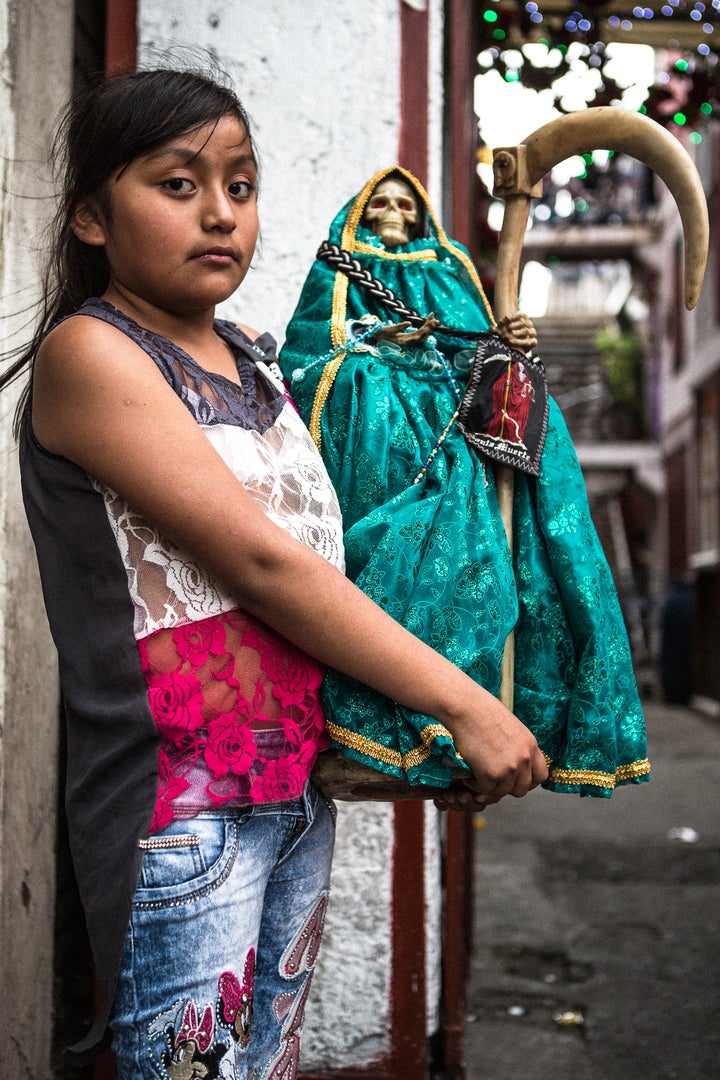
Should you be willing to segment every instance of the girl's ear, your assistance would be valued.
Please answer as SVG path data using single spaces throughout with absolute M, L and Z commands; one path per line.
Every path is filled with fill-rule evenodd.
M 104 246 L 106 242 L 105 230 L 96 202 L 89 200 L 79 202 L 72 215 L 70 222 L 71 227 L 76 236 L 83 242 L 93 246 Z

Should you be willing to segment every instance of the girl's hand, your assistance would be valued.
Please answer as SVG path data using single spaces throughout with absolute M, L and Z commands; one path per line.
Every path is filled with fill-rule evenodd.
M 480 687 L 471 682 L 472 691 L 463 702 L 464 714 L 448 719 L 447 725 L 453 736 L 458 751 L 472 771 L 473 778 L 465 783 L 470 795 L 460 803 L 497 802 L 506 795 L 521 797 L 545 780 L 548 774 L 547 764 L 534 736 L 502 703 Z
M 462 782 L 464 786 L 450 790 L 443 796 L 434 801 L 439 810 L 468 810 L 478 812 L 500 801 L 506 794 L 521 797 L 544 781 L 548 774 L 547 764 L 532 733 L 497 699 L 473 683 L 473 687 L 481 700 L 474 707 L 479 711 L 469 720 L 461 716 L 446 723 L 453 732 L 456 748 L 472 771 L 472 776 Z
M 529 785 L 516 781 L 511 790 L 504 790 L 507 786 L 507 780 L 496 783 L 494 789 L 489 791 L 486 786 L 493 780 L 486 773 L 481 779 L 476 776 L 463 781 L 462 787 L 454 788 L 434 801 L 437 808 L 442 811 L 461 811 L 482 812 L 490 805 L 497 804 L 507 793 L 519 798 L 536 787 L 547 778 L 548 771 L 544 756 L 540 751 L 533 748 L 530 764 L 531 779 Z M 482 745 L 478 748 L 481 762 L 477 767 L 482 773 L 489 748 Z
M 491 804 L 499 802 L 499 798 L 491 796 L 484 796 L 472 791 L 468 786 L 463 789 L 450 791 L 445 795 L 433 800 L 437 809 L 443 812 L 448 811 L 481 813 Z

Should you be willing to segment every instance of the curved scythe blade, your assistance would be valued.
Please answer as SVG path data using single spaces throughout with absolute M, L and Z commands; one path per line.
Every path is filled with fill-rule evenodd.
M 532 190 L 553 167 L 570 156 L 603 149 L 626 153 L 647 165 L 663 179 L 674 198 L 679 210 L 683 226 L 685 247 L 685 303 L 689 310 L 696 305 L 703 281 L 709 242 L 708 210 L 702 183 L 692 160 L 678 141 L 663 127 L 646 116 L 618 107 L 606 106 L 591 108 L 553 120 L 527 137 L 519 147 L 495 149 L 495 160 L 503 153 L 516 159 L 515 184 L 503 188 L 496 186 L 495 193 L 504 198 L 513 197 L 507 206 L 501 234 L 496 287 L 496 308 L 499 319 L 517 309 L 516 285 L 520 254 Z

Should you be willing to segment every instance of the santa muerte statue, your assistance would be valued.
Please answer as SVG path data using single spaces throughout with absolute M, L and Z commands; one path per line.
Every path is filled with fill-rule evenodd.
M 534 733 L 550 765 L 548 789 L 609 797 L 616 786 L 649 779 L 645 732 L 627 636 L 612 577 L 591 519 L 581 470 L 559 408 L 547 394 L 541 365 L 528 350 L 536 343 L 532 323 L 517 313 L 495 324 L 474 266 L 464 248 L 447 237 L 421 184 L 407 171 L 394 166 L 375 175 L 337 215 L 311 269 L 288 329 L 280 360 L 293 397 L 322 452 L 342 506 L 348 575 L 392 616 L 495 694 L 500 694 L 505 642 L 514 634 L 513 709 Z M 330 738 L 344 754 L 421 791 L 447 787 L 465 768 L 449 732 L 432 718 L 414 713 L 340 673 L 329 670 L 323 687 Z M 512 522 L 503 524 L 496 475 L 513 467 Z

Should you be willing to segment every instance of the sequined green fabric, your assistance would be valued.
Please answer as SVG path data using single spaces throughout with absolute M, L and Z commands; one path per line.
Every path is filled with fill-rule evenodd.
M 348 348 L 334 378 L 320 416 L 321 449 L 343 509 L 348 575 L 391 615 L 494 693 L 499 691 L 502 652 L 508 633 L 515 627 L 515 712 L 533 731 L 552 766 L 547 788 L 608 797 L 617 784 L 648 780 L 646 739 L 627 637 L 611 575 L 590 517 L 583 479 L 565 423 L 553 401 L 538 480 L 515 473 L 514 558 L 510 554 L 499 514 L 494 477 L 453 424 L 439 448 L 436 443 L 456 410 L 458 390 L 467 378 L 468 343 L 440 336 L 435 349 L 361 344 Z M 325 709 L 335 744 L 360 761 L 414 783 L 445 787 L 459 762 L 449 734 L 430 717 L 414 714 L 341 674 L 330 671 L 324 682 Z M 430 236 L 400 249 L 405 252 L 436 246 L 437 262 L 414 262 L 363 254 L 358 257 L 408 304 L 456 326 L 487 326 L 485 301 L 455 256 L 450 257 L 430 219 Z M 331 328 L 336 274 L 323 263 L 313 265 L 289 329 L 280 360 L 301 414 L 309 421 L 318 385 L 333 347 Z M 344 315 L 350 322 L 369 312 L 395 322 L 358 287 L 350 285 Z M 351 202 L 336 219 L 330 233 L 338 237 L 353 207 Z M 359 225 L 355 234 L 362 245 L 379 244 Z

